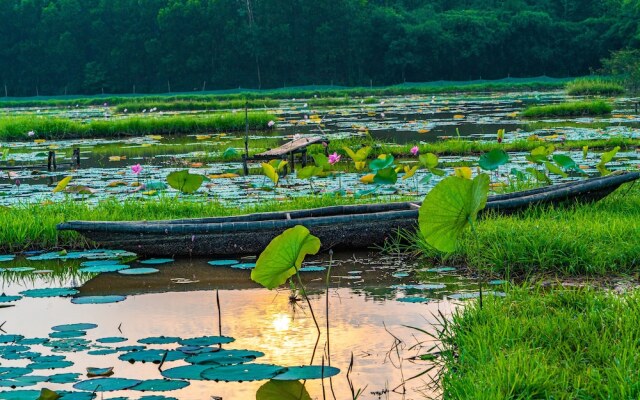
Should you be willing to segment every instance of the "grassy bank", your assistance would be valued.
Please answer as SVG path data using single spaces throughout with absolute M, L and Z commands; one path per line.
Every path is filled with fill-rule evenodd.
M 243 113 L 220 113 L 204 116 L 194 116 L 134 117 L 118 119 L 92 120 L 88 122 L 83 122 L 61 118 L 48 118 L 29 116 L 0 118 L 0 140 L 9 141 L 13 140 L 44 139 L 59 139 L 101 137 L 136 136 L 151 134 L 180 134 L 222 131 L 240 131 L 245 129 L 245 117 Z M 251 112 L 249 116 L 250 129 L 267 129 L 269 121 L 274 117 L 266 112 Z M 34 132 L 33 136 L 28 136 L 28 132 Z
M 0 253 L 25 251 L 31 249 L 37 250 L 61 248 L 79 248 L 91 246 L 75 232 L 58 232 L 54 227 L 59 223 L 71 220 L 119 221 L 188 218 L 235 215 L 249 213 L 312 208 L 333 205 L 342 205 L 369 202 L 388 202 L 388 198 L 372 198 L 357 200 L 351 197 L 317 196 L 298 198 L 284 201 L 280 200 L 264 201 L 257 205 L 241 208 L 231 203 L 224 205 L 215 201 L 197 202 L 181 201 L 172 196 L 151 199 L 134 198 L 124 201 L 113 199 L 101 201 L 96 207 L 72 200 L 44 205 L 40 204 L 20 205 L 9 207 L 0 207 Z
M 573 96 L 616 96 L 624 93 L 624 87 L 617 82 L 603 79 L 578 79 L 568 83 L 566 86 L 567 94 Z
M 599 100 L 597 101 L 587 101 L 563 103 L 540 106 L 533 106 L 526 109 L 520 115 L 527 118 L 563 117 L 574 116 L 591 116 L 606 115 L 611 113 L 613 109 L 612 106 L 604 101 Z
M 237 93 L 221 93 L 146 95 L 138 95 L 120 96 L 116 95 L 84 97 L 80 96 L 72 97 L 40 99 L 36 98 L 0 100 L 0 108 L 25 107 L 67 107 L 101 105 L 106 104 L 110 106 L 139 101 L 144 102 L 202 101 L 246 100 L 265 99 L 317 98 L 330 97 L 338 98 L 353 97 L 434 94 L 465 92 L 469 93 L 482 92 L 498 92 L 563 89 L 565 80 L 549 81 L 538 81 L 532 80 L 525 83 L 489 82 L 470 84 L 451 82 L 444 84 L 411 84 L 383 87 L 325 88 L 316 90 L 303 88 L 295 89 L 280 89 L 257 91 L 245 91 Z
M 637 316 L 640 312 L 640 292 L 635 292 L 620 296 L 600 291 L 586 289 L 576 290 L 562 289 L 546 292 L 536 289 L 514 289 L 509 291 L 506 298 L 486 298 L 482 310 L 476 302 L 456 312 L 440 336 L 447 351 L 443 352 L 444 372 L 441 382 L 445 399 L 627 399 L 636 399 L 640 397 L 638 374 L 640 367 L 640 330 L 637 325 Z
M 419 254 L 438 262 L 466 265 L 473 271 L 483 271 L 503 277 L 520 276 L 530 276 L 534 274 L 557 275 L 603 275 L 611 273 L 629 273 L 637 270 L 640 264 L 640 183 L 635 185 L 627 184 L 608 197 L 596 203 L 563 208 L 534 208 L 517 215 L 503 217 L 489 216 L 481 220 L 477 225 L 478 243 L 470 232 L 466 234 L 458 251 L 443 261 L 421 238 L 415 239 L 414 245 Z
M 281 102 L 270 99 L 247 100 L 237 99 L 239 100 L 209 101 L 198 101 L 188 100 L 178 101 L 174 100 L 170 101 L 147 101 L 125 102 L 116 106 L 115 111 L 121 113 L 127 112 L 130 113 L 137 113 L 154 109 L 157 111 L 190 111 L 215 110 L 244 109 L 246 107 L 250 109 L 263 108 L 274 108 L 279 106 Z

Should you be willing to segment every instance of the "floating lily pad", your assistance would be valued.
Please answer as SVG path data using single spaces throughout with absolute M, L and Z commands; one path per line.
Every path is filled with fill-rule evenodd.
M 19 344 L 21 345 L 12 345 L 0 346 L 0 351 L 1 353 L 5 353 L 24 352 L 30 350 L 30 347 L 25 345 Z
M 47 342 L 49 342 L 50 338 L 24 338 L 19 341 L 20 344 L 32 346 L 30 345 L 38 345 L 43 344 Z
M 180 344 L 186 346 L 208 346 L 222 344 L 226 344 L 235 341 L 235 339 L 231 337 L 223 336 L 202 336 L 204 337 L 191 338 L 187 339 L 183 339 L 179 341 Z
M 8 334 L 3 334 L 5 335 L 0 335 L 0 344 L 8 343 L 12 343 L 20 341 L 24 339 L 24 336 L 20 335 Z
M 151 395 L 149 396 L 144 396 L 139 398 L 139 400 L 178 400 L 177 398 L 173 397 L 168 397 L 160 395 Z
M 206 380 L 233 382 L 241 382 L 263 380 L 270 379 L 281 373 L 285 372 L 287 369 L 283 367 L 270 364 L 241 364 L 239 365 L 223 366 L 206 369 L 201 374 L 202 378 Z
M 86 296 L 73 298 L 70 303 L 77 304 L 104 304 L 115 303 L 123 301 L 126 299 L 126 296 L 116 295 L 109 295 L 105 296 Z
M 49 337 L 55 339 L 59 339 L 72 338 L 81 337 L 86 335 L 86 331 L 62 331 L 58 332 L 53 332 L 49 334 Z
M 170 263 L 175 261 L 173 259 L 163 258 L 158 258 L 156 259 L 149 259 L 141 261 L 140 260 L 140 264 L 152 265 L 156 265 Z
M 0 262 L 6 262 L 13 261 L 15 259 L 15 255 L 0 255 Z
M 78 290 L 71 288 L 48 288 L 44 289 L 29 289 L 19 293 L 26 297 L 36 298 L 59 297 L 67 297 L 72 296 L 78 293 Z
M 0 303 L 7 303 L 16 301 L 21 299 L 23 297 L 19 296 L 8 296 L 3 294 L 3 295 L 0 296 Z
M 120 343 L 129 340 L 123 337 L 106 337 L 104 338 L 100 338 L 96 340 L 96 342 L 101 343 L 109 344 L 116 343 Z
M 492 280 L 487 283 L 490 285 L 502 285 L 508 283 L 508 281 L 504 280 Z
M 7 360 L 14 360 L 31 359 L 40 356 L 40 353 L 34 352 L 27 351 L 23 352 L 12 352 L 4 353 L 0 356 Z
M 30 399 L 36 400 L 40 395 L 40 390 L 13 390 L 11 391 L 0 391 L 0 399 L 5 400 L 23 400 L 27 399 L 32 400 Z
M 329 366 L 316 366 L 310 365 L 312 366 L 287 367 L 286 372 L 276 375 L 271 379 L 277 380 L 282 380 L 293 381 L 302 380 L 319 379 L 332 377 L 340 373 L 340 369 Z
M 301 268 L 300 267 L 299 272 L 318 272 L 325 271 L 326 269 L 326 267 L 318 266 L 305 266 Z
M 392 277 L 399 278 L 408 277 L 409 275 L 409 273 L 403 272 L 399 272 L 392 274 Z
M 436 268 L 430 268 L 425 271 L 435 273 L 454 272 L 458 269 L 451 267 L 438 267 Z
M 462 292 L 464 293 L 459 293 L 448 295 L 449 299 L 461 300 L 477 298 L 479 297 L 479 292 Z M 496 292 L 490 291 L 484 292 L 483 290 L 483 296 L 487 296 L 491 295 L 495 296 L 502 297 L 506 296 L 506 294 L 502 292 Z
M 235 260 L 212 260 L 214 261 L 209 261 L 208 264 L 214 266 L 229 266 L 239 264 L 239 261 Z
M 138 362 L 149 362 L 158 364 L 162 361 L 166 353 L 166 357 L 165 361 L 174 361 L 183 359 L 187 356 L 183 353 L 178 351 L 172 350 L 165 350 L 149 349 L 146 350 L 131 352 L 123 354 L 118 357 L 120 360 L 127 361 L 131 363 Z
M 96 394 L 92 392 L 75 392 L 65 391 L 61 391 L 57 393 L 61 396 L 59 400 L 91 400 L 95 398 Z
M 254 269 L 256 265 L 255 263 L 238 263 L 240 264 L 231 265 L 230 267 L 234 269 L 249 270 Z
M 123 390 L 128 389 L 141 383 L 140 380 L 124 378 L 98 378 L 96 379 L 84 380 L 73 385 L 74 389 L 96 392 L 105 392 Z
M 189 386 L 189 382 L 182 380 L 155 379 L 154 379 L 150 379 L 142 382 L 134 387 L 130 388 L 130 390 L 143 391 L 169 391 L 178 390 L 183 388 Z
M 438 290 L 446 288 L 446 285 L 442 284 L 408 284 L 406 285 L 396 285 L 390 286 L 394 289 L 407 290 Z
M 50 361 L 38 362 L 32 363 L 27 365 L 27 367 L 35 370 L 50 369 L 56 369 L 65 368 L 75 365 L 70 361 L 65 360 L 61 361 Z
M 140 346 L 132 345 L 130 346 L 126 346 L 118 347 L 116 350 L 120 352 L 131 352 L 142 351 L 146 349 L 146 347 L 144 346 Z
M 128 265 L 118 264 L 108 264 L 106 265 L 89 266 L 82 268 L 78 269 L 78 272 L 87 273 L 104 273 L 117 272 L 121 270 L 128 269 L 129 267 Z
M 222 350 L 215 352 L 208 352 L 188 357 L 186 361 L 192 364 L 211 365 L 209 364 L 228 365 L 232 365 L 244 363 L 252 361 L 259 357 L 264 356 L 264 353 L 256 351 L 246 350 Z
M 29 368 L 19 367 L 0 367 L 0 379 L 5 380 L 9 379 L 13 379 L 32 373 L 33 369 Z
M 94 329 L 98 327 L 98 325 L 91 323 L 76 323 L 74 324 L 68 324 L 55 326 L 51 328 L 51 330 L 56 331 L 84 331 Z
M 430 301 L 430 299 L 429 298 L 421 297 L 403 297 L 395 299 L 397 300 L 397 301 L 409 303 L 426 303 Z
M 78 379 L 81 374 L 77 373 L 61 373 L 63 374 L 58 374 L 49 376 L 47 382 L 58 384 L 66 384 L 73 383 L 77 382 Z
M 10 379 L 4 379 L 0 380 L 0 387 L 11 387 L 11 388 L 32 386 L 47 380 L 47 377 L 43 376 L 23 376 Z
M 157 345 L 164 344 L 176 343 L 181 339 L 178 337 L 172 337 L 161 336 L 157 337 L 149 337 L 138 340 L 138 343 L 147 344 L 159 344 Z
M 87 352 L 88 355 L 100 356 L 105 355 L 114 354 L 119 352 L 115 349 L 100 349 L 98 350 L 92 350 Z
M 118 271 L 119 274 L 126 275 L 144 275 L 151 274 L 159 272 L 159 270 L 154 268 L 128 268 L 130 269 L 126 269 Z
M 206 370 L 211 369 L 211 365 L 188 365 L 184 366 L 176 367 L 164 370 L 161 373 L 163 377 L 173 379 L 199 380 L 203 380 L 201 374 Z
M 94 260 L 82 262 L 80 265 L 82 267 L 98 267 L 110 265 L 120 265 L 121 261 L 117 259 L 113 259 L 109 260 Z

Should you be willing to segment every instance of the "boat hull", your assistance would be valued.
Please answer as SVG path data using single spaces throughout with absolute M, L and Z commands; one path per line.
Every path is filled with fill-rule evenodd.
M 129 250 L 143 256 L 204 256 L 257 255 L 278 235 L 287 229 L 297 225 L 305 226 L 322 241 L 322 249 L 355 249 L 381 245 L 390 237 L 398 234 L 399 230 L 416 230 L 419 204 L 405 203 L 395 203 L 326 207 L 309 210 L 253 214 L 241 216 L 161 221 L 129 222 L 72 221 L 58 225 L 60 230 L 75 230 L 103 247 Z M 556 205 L 569 203 L 597 201 L 610 193 L 624 183 L 640 178 L 640 172 L 628 172 L 608 176 L 503 195 L 490 196 L 486 207 L 481 213 L 511 214 L 535 205 L 547 204 Z

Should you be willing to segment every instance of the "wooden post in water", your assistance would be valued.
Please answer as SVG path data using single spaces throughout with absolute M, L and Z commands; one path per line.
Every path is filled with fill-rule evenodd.
M 80 149 L 78 148 L 74 148 L 73 151 L 73 155 L 72 157 L 75 163 L 75 165 L 76 169 L 80 167 Z
M 245 143 L 244 141 L 245 147 L 245 152 L 243 156 L 243 171 L 245 176 L 249 175 L 248 163 L 249 151 L 248 143 L 249 137 L 249 130 L 248 107 L 248 101 L 246 101 L 245 104 Z
M 48 152 L 48 156 L 47 167 L 48 171 L 55 171 L 57 168 L 56 162 L 56 158 L 55 151 L 51 150 Z

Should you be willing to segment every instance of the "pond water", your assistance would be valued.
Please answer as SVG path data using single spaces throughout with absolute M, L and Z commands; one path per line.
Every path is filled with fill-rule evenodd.
M 157 366 L 164 351 L 181 347 L 175 341 L 206 336 L 228 336 L 236 340 L 221 347 L 225 350 L 246 350 L 265 353 L 255 361 L 248 359 L 246 364 L 274 364 L 280 366 L 321 365 L 327 352 L 324 271 L 302 273 L 321 332 L 319 339 L 308 305 L 302 299 L 290 300 L 291 290 L 268 291 L 251 282 L 249 270 L 210 265 L 205 259 L 177 260 L 161 264 L 144 264 L 130 255 L 117 258 L 131 267 L 155 267 L 159 272 L 148 275 L 123 275 L 117 272 L 97 274 L 79 273 L 80 264 L 88 261 L 71 253 L 48 261 L 38 260 L 49 256 L 26 259 L 19 257 L 2 263 L 0 282 L 5 296 L 23 296 L 16 301 L 2 303 L 0 349 L 3 367 L 31 367 L 35 370 L 24 377 L 0 380 L 1 399 L 30 394 L 14 390 L 33 390 L 44 387 L 56 390 L 72 390 L 73 382 L 62 384 L 39 381 L 43 379 L 60 379 L 70 373 L 73 381 L 86 380 L 85 369 L 114 367 L 113 377 L 146 380 L 163 378 Z M 427 369 L 431 364 L 414 358 L 426 353 L 434 343 L 430 337 L 407 326 L 412 326 L 434 333 L 438 315 L 449 315 L 462 298 L 475 296 L 475 283 L 458 276 L 454 268 L 429 268 L 404 259 L 363 253 L 338 255 L 331 272 L 328 312 L 331 364 L 341 370 L 339 374 L 323 383 L 328 394 L 331 383 L 338 399 L 351 398 L 347 373 L 353 354 L 353 369 L 349 377 L 354 387 L 363 389 L 362 399 L 419 399 L 434 393 L 426 386 L 434 374 L 403 382 Z M 182 399 L 250 399 L 268 381 L 264 379 L 254 382 L 219 382 L 188 379 L 189 386 L 164 395 Z M 94 329 L 85 330 L 80 338 L 56 339 L 52 327 L 80 323 L 96 324 Z M 39 298 L 31 289 L 76 288 L 77 293 L 69 296 Z M 186 364 L 184 353 L 173 351 L 161 367 L 163 371 Z M 132 399 L 155 393 L 123 390 L 101 394 L 105 400 L 122 396 Z M 322 380 L 307 380 L 306 389 L 312 399 L 322 398 Z M 71 363 L 53 369 L 33 365 L 34 361 L 56 362 L 49 355 L 60 356 Z M 79 299 L 89 299 L 95 296 L 124 296 L 106 304 L 77 304 Z M 166 344 L 143 344 L 136 355 L 129 346 L 141 346 L 140 339 L 173 336 Z M 325 268 L 330 261 L 320 258 L 309 262 L 306 267 Z M 126 361 L 150 353 L 149 363 Z M 210 352 L 218 346 L 206 346 L 183 351 Z M 114 257 L 118 255 L 88 252 L 83 257 Z M 234 260 L 248 265 L 252 259 Z M 10 389 L 17 382 L 25 388 Z M 319 344 L 311 363 L 316 339 Z

